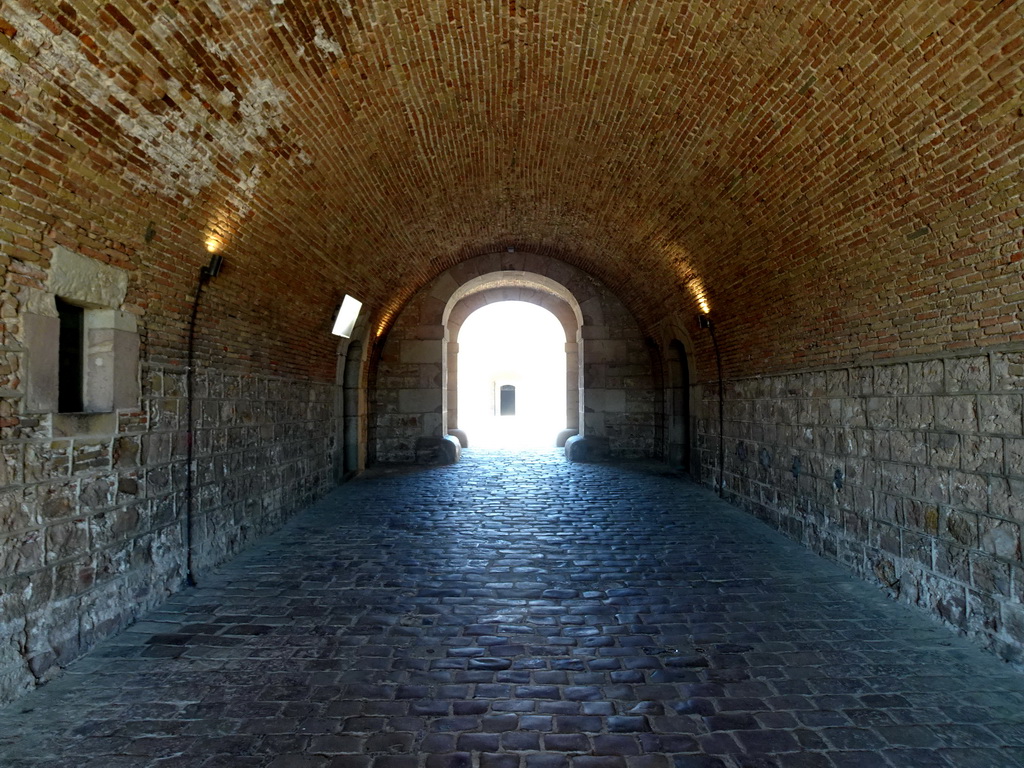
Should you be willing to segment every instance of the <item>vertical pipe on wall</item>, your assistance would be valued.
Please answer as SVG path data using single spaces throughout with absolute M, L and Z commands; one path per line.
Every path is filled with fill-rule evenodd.
M 724 389 L 721 354 L 715 331 L 714 323 L 708 315 L 704 314 L 698 316 L 698 321 L 701 328 L 705 328 L 709 331 L 715 356 L 716 365 L 718 400 L 718 426 L 719 430 L 718 463 L 718 493 L 720 497 L 724 497 Z
M 186 509 L 186 573 L 187 583 L 191 586 L 197 586 L 194 563 L 194 532 L 193 467 L 194 445 L 193 413 L 194 407 L 194 384 L 195 332 L 199 305 L 203 287 L 211 278 L 219 274 L 224 258 L 216 254 L 211 257 L 209 264 L 201 267 L 192 306 L 188 330 L 186 377 L 186 464 L 185 487 Z
M 716 361 L 718 396 L 719 445 L 718 458 L 719 470 L 718 489 L 720 497 L 724 497 L 724 390 L 721 355 L 713 324 L 709 325 Z

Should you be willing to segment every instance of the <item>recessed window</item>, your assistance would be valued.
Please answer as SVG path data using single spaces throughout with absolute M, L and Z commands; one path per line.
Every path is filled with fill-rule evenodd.
M 513 385 L 501 385 L 500 390 L 500 400 L 499 407 L 501 416 L 516 416 L 516 387 Z
M 84 411 L 83 391 L 84 387 L 85 345 L 85 309 L 57 297 L 55 301 L 59 320 L 58 355 L 58 412 L 75 413 Z

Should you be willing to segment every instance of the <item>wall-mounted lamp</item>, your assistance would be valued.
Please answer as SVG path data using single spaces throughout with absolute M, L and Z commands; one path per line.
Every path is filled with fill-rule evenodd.
M 347 294 L 338 310 L 332 330 L 332 334 L 344 338 L 350 338 L 355 326 L 360 311 L 363 303 Z
M 706 314 L 698 314 L 697 318 L 699 327 L 703 329 L 712 329 L 712 322 L 710 316 Z
M 213 253 L 208 264 L 202 267 L 200 271 L 200 277 L 204 280 L 218 276 L 221 270 L 223 263 L 223 256 L 217 253 Z

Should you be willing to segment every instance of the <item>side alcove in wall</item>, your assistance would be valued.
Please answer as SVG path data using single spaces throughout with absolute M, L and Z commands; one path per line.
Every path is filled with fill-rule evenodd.
M 367 369 L 367 344 L 365 340 L 367 333 L 364 321 L 357 325 L 352 338 L 341 339 L 338 344 L 336 373 L 335 428 L 338 449 L 335 454 L 335 481 L 341 483 L 365 469 L 367 462 L 367 412 L 368 402 L 366 385 Z

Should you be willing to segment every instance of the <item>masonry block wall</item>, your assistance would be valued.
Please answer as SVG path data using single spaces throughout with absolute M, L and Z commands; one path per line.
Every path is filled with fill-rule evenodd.
M 153 354 L 120 371 L 122 385 L 134 390 L 133 400 L 83 413 L 61 413 L 35 391 L 46 386 L 28 375 L 55 345 L 54 339 L 30 339 L 26 333 L 34 304 L 50 283 L 42 280 L 35 289 L 19 284 L 8 271 L 7 296 L 14 311 L 6 326 L 5 349 L 9 366 L 3 392 L 2 459 L 0 473 L 0 700 L 7 700 L 34 683 L 48 679 L 73 658 L 183 586 L 187 559 L 185 482 L 187 434 L 186 373 L 181 361 Z M 334 432 L 322 427 L 334 417 L 334 383 L 244 369 L 203 344 L 194 384 L 193 564 L 199 576 L 281 522 L 287 515 L 323 494 L 333 482 Z M 154 311 L 141 316 L 143 337 L 154 338 L 144 324 Z M 48 272 L 42 259 L 39 274 Z
M 648 343 L 623 305 L 611 292 L 604 288 L 600 324 L 583 326 L 580 358 L 582 362 L 583 435 L 587 438 L 607 439 L 609 457 L 626 459 L 662 457 L 662 404 L 654 384 L 658 379 Z M 584 317 L 586 322 L 588 308 L 584 304 Z M 599 450 L 594 456 L 602 457 Z
M 337 432 L 328 427 L 335 415 L 335 385 L 253 373 L 240 373 L 208 366 L 197 372 L 194 434 L 195 448 L 194 508 L 195 544 L 192 559 L 201 573 L 241 550 L 261 534 L 276 528 L 292 513 L 322 496 L 333 485 Z M 147 366 L 145 398 L 151 429 L 142 438 L 141 458 L 159 481 L 167 478 L 170 485 L 154 487 L 154 495 L 177 490 L 182 471 L 180 449 L 185 404 L 180 372 L 160 366 Z M 183 497 L 176 493 L 179 513 Z
M 444 367 L 444 342 L 446 331 L 440 323 L 428 318 L 433 314 L 428 307 L 434 302 L 427 291 L 417 294 L 403 309 L 394 326 L 383 341 L 372 387 L 374 402 L 373 416 L 374 426 L 373 459 L 386 463 L 432 463 L 443 460 L 438 453 L 438 442 L 447 434 L 445 417 L 446 401 Z
M 839 561 L 904 601 L 921 607 L 958 630 L 972 634 L 1004 657 L 1019 663 L 1024 661 L 1024 572 L 1021 533 L 1024 522 L 1024 428 L 1021 421 L 1024 392 L 1024 348 L 985 351 L 731 380 L 725 390 L 725 496 L 823 555 Z M 717 398 L 709 386 L 701 425 L 703 473 L 710 483 L 717 479 Z
M 103 637 L 120 628 L 182 586 L 185 573 L 184 478 L 184 373 L 178 366 L 145 365 L 141 407 L 117 412 L 112 431 L 63 434 L 53 428 L 53 414 L 40 414 L 30 435 L 24 425 L 34 420 L 31 414 L 19 414 L 19 437 L 4 440 L 0 510 L 4 531 L 0 557 L 0 649 L 0 698 L 5 700 L 25 687 L 48 677 Z M 332 413 L 332 386 L 301 384 L 276 377 L 229 374 L 206 368 L 197 379 L 195 562 L 201 574 L 282 521 L 288 513 L 320 496 L 329 485 L 332 444 L 319 427 Z

